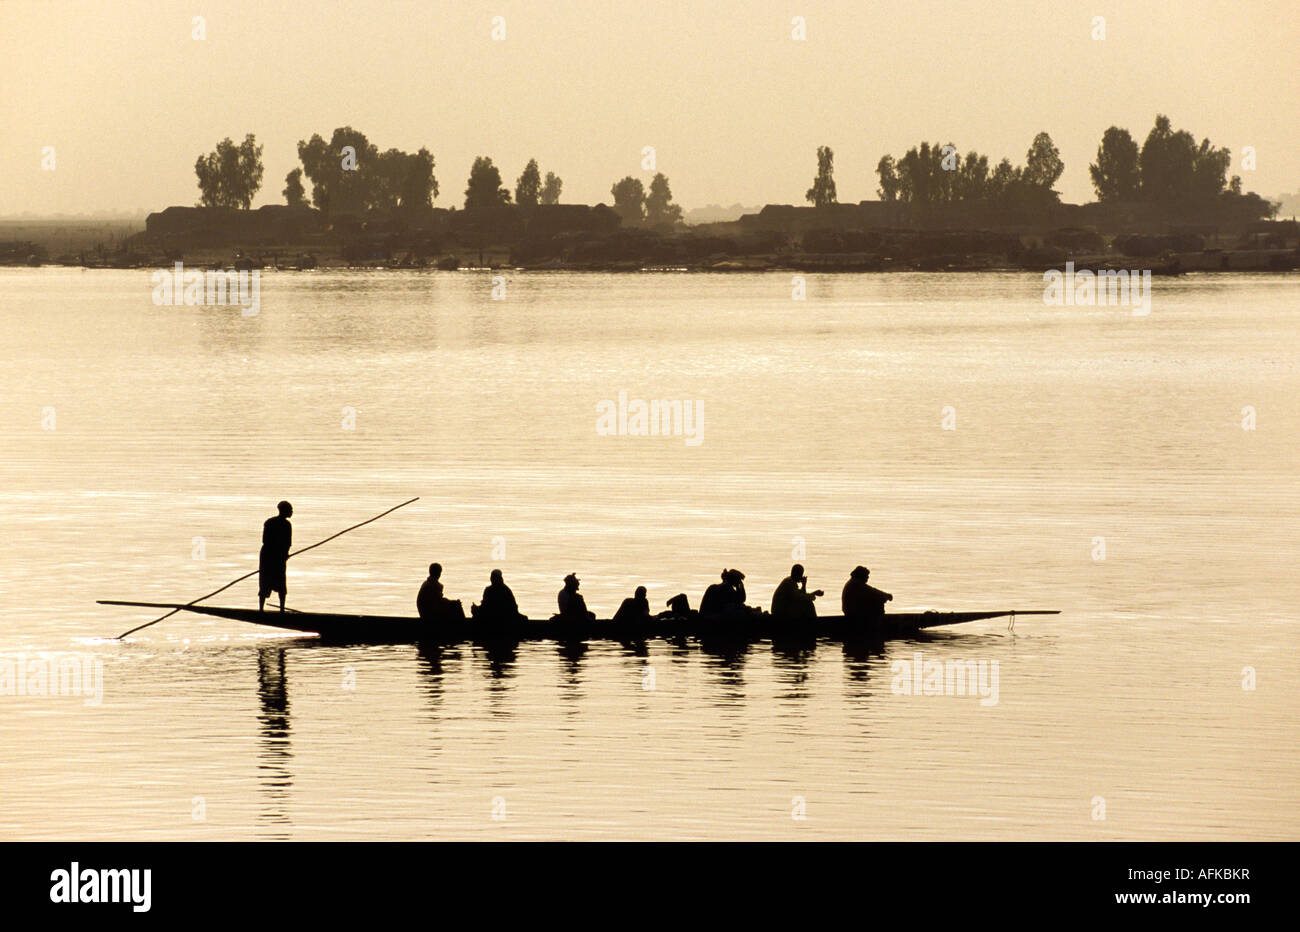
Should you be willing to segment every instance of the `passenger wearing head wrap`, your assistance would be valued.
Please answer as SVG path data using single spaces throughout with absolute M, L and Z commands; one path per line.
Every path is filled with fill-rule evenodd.
M 490 577 L 490 583 L 484 590 L 481 604 L 473 608 L 473 614 L 478 619 L 490 622 L 509 622 L 523 619 L 518 609 L 516 598 L 510 588 L 504 583 L 502 571 L 494 568 Z
M 575 621 L 587 621 L 594 620 L 594 614 L 588 611 L 583 597 L 578 591 L 580 581 L 576 575 L 571 573 L 564 579 L 564 587 L 558 595 L 559 617 L 564 620 Z
M 860 564 L 852 572 L 842 591 L 842 610 L 846 621 L 877 622 L 883 620 L 885 602 L 892 600 L 892 595 L 867 584 L 869 570 Z
M 707 588 L 701 602 L 700 609 L 701 616 L 722 617 L 749 612 L 748 608 L 745 604 L 746 596 L 743 582 L 745 575 L 737 569 L 724 569 L 721 574 L 721 581 L 713 584 Z

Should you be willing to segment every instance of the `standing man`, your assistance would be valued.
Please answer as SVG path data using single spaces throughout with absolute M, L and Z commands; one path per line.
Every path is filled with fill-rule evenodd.
M 259 611 L 264 610 L 264 602 L 273 591 L 279 594 L 280 611 L 284 612 L 287 587 L 286 582 L 286 565 L 291 547 L 292 527 L 289 519 L 293 513 L 292 504 L 282 500 L 278 505 L 278 515 L 267 520 L 264 524 L 259 561 Z

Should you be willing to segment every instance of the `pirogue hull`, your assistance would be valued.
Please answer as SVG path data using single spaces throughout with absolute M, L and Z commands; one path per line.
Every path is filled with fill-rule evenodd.
M 810 623 L 784 623 L 765 614 L 740 623 L 707 621 L 696 617 L 651 620 L 648 624 L 626 624 L 600 619 L 586 623 L 528 620 L 501 626 L 472 621 L 449 623 L 428 623 L 414 617 L 300 612 L 164 603 L 100 600 L 100 604 L 160 609 L 176 609 L 279 629 L 319 635 L 322 641 L 341 644 L 459 643 L 486 640 L 524 641 L 529 640 L 578 641 L 598 640 L 633 641 L 653 639 L 706 638 L 757 640 L 789 638 L 842 640 L 865 640 L 904 637 L 923 629 L 1016 615 L 1060 614 L 1055 611 L 1012 611 L 900 613 L 887 615 L 883 626 L 848 624 L 842 616 L 823 616 Z

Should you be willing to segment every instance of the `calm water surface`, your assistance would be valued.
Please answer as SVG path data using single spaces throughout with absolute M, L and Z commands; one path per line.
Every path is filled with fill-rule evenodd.
M 152 305 L 149 272 L 0 269 L 0 579 L 0 662 L 77 660 L 103 668 L 103 700 L 0 694 L 0 837 L 30 839 L 840 838 L 845 839 L 1294 839 L 1300 836 L 1300 678 L 1296 673 L 1300 283 L 1296 276 L 1198 276 L 1156 281 L 1151 312 L 1043 305 L 1041 278 L 1014 274 L 809 277 L 807 301 L 792 301 L 790 276 L 508 274 L 506 300 L 492 300 L 489 273 L 264 273 L 261 312 Z M 441 560 L 449 595 L 474 600 L 498 565 L 531 616 L 549 614 L 563 574 L 578 571 L 590 605 L 605 616 L 639 583 L 657 603 L 682 590 L 694 601 L 725 565 L 745 568 L 751 601 L 764 603 L 799 552 L 815 585 L 835 595 L 852 565 L 865 562 L 899 609 L 1058 608 L 1061 616 L 984 621 L 858 655 L 826 642 L 804 651 L 761 643 L 740 654 L 653 642 L 643 650 L 598 643 L 579 653 L 541 642 L 500 657 L 472 647 L 423 654 L 414 647 L 336 648 L 218 620 L 181 614 L 122 643 L 105 639 L 153 616 L 94 604 L 97 597 L 184 602 L 255 568 L 261 522 L 288 497 L 300 547 L 418 494 L 420 502 L 289 563 L 290 604 L 302 610 L 410 612 L 427 563 Z M 597 403 L 627 397 L 702 402 L 702 440 L 598 435 Z M 920 652 L 924 659 L 998 662 L 998 697 L 899 695 L 891 666 Z M 213 601 L 255 605 L 255 579 Z

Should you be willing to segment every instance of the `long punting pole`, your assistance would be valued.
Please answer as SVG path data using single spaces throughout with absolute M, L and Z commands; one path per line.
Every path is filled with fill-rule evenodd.
M 131 629 L 117 636 L 118 641 L 131 634 L 164 620 L 182 610 L 214 596 L 239 583 L 257 574 L 260 570 L 254 570 L 213 591 L 167 613 L 149 622 Z M 309 546 L 292 552 L 288 556 L 294 556 L 307 552 L 351 531 L 373 522 L 420 499 L 415 497 L 364 521 L 345 529 Z

